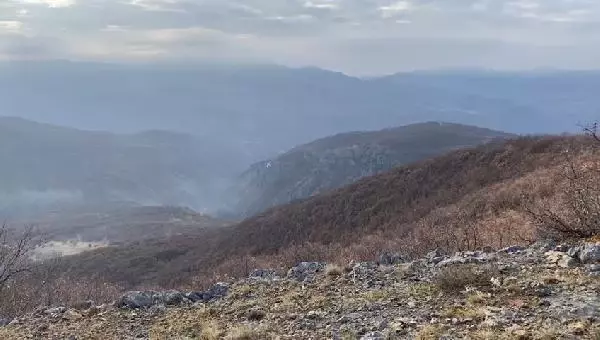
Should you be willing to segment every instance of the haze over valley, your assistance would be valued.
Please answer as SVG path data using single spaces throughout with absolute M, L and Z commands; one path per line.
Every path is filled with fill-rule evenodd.
M 260 211 L 261 204 L 251 209 L 239 200 L 252 201 L 240 180 L 249 169 L 271 164 L 299 145 L 342 133 L 379 130 L 428 121 L 465 124 L 515 134 L 534 134 L 576 132 L 580 130 L 578 124 L 592 121 L 600 103 L 595 91 L 600 83 L 600 73 L 592 71 L 521 72 L 465 71 L 437 71 L 402 73 L 375 78 L 359 78 L 316 68 L 289 68 L 278 66 L 191 64 L 168 64 L 138 65 L 58 61 L 6 62 L 0 67 L 1 101 L 5 118 L 1 118 L 3 173 L 0 194 L 0 209 L 7 218 L 29 212 L 41 212 L 72 205 L 99 206 L 126 204 L 183 206 L 217 216 L 237 217 Z M 442 144 L 422 156 L 406 154 L 409 160 L 443 153 L 446 149 Z M 302 195 L 286 193 L 287 199 L 274 202 L 282 203 L 314 194 L 310 191 Z M 285 186 L 299 186 L 297 178 L 277 185 L 283 193 Z M 313 148 L 303 156 L 321 158 L 319 150 Z M 424 142 L 433 138 L 436 132 L 430 131 L 419 136 Z M 374 146 L 379 143 L 366 137 L 358 144 Z M 461 145 L 461 132 L 446 143 Z M 403 146 L 399 142 L 396 147 L 401 153 Z M 344 176 L 334 172 L 326 176 Z M 364 169 L 364 176 L 373 173 Z M 265 180 L 279 181 L 274 177 Z

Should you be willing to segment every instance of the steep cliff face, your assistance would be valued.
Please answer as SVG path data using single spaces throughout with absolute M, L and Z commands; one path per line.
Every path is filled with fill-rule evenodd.
M 244 215 L 251 215 L 270 207 L 301 199 L 352 183 L 364 177 L 378 174 L 404 164 L 429 158 L 455 149 L 473 146 L 500 138 L 508 138 L 512 136 L 506 133 L 475 127 L 456 124 L 430 122 L 371 132 L 355 132 L 337 135 L 319 140 L 297 147 L 278 157 L 257 163 L 252 166 L 239 177 L 235 190 L 236 194 L 235 210 Z

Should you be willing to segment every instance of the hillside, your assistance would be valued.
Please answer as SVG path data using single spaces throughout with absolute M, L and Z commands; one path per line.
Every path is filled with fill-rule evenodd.
M 195 237 L 174 237 L 169 240 L 153 240 L 122 247 L 111 247 L 65 259 L 65 270 L 76 277 L 98 275 L 127 287 L 136 287 L 142 284 L 172 287 L 188 284 L 202 285 L 227 275 L 246 275 L 251 268 L 290 266 L 300 261 L 344 261 L 371 259 L 384 250 L 399 251 L 409 256 L 418 256 L 438 247 L 451 251 L 471 249 L 486 245 L 499 248 L 516 243 L 527 243 L 535 237 L 535 231 L 522 208 L 525 193 L 540 201 L 553 201 L 565 185 L 560 175 L 566 149 L 575 160 L 599 159 L 593 142 L 583 137 L 523 137 L 507 142 L 498 142 L 458 151 L 397 168 L 385 173 L 362 179 L 348 186 L 294 203 L 270 209 L 236 225 L 219 229 L 210 229 Z
M 33 122 L 18 118 L 0 117 L 0 159 L 2 163 L 0 170 L 0 215 L 4 219 L 13 219 L 21 214 L 58 208 L 67 205 L 103 207 L 124 204 L 163 205 L 185 205 L 200 209 L 213 209 L 219 205 L 218 196 L 228 175 L 240 166 L 227 150 L 209 145 L 202 139 L 188 135 L 163 131 L 149 131 L 130 135 L 78 130 Z
M 275 158 L 254 164 L 239 177 L 233 196 L 237 197 L 232 211 L 249 216 L 271 207 L 312 196 L 353 183 L 361 178 L 376 175 L 387 171 L 395 167 L 440 155 L 452 150 L 469 147 L 503 138 L 509 138 L 513 135 L 492 130 L 456 124 L 429 122 L 376 131 L 345 133 L 322 139 L 297 147 Z

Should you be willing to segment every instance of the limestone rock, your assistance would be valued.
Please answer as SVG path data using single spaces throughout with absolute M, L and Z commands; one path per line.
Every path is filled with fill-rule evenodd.
M 585 244 L 580 251 L 579 257 L 581 262 L 585 264 L 599 263 L 600 261 L 600 243 L 595 243 L 597 244 Z

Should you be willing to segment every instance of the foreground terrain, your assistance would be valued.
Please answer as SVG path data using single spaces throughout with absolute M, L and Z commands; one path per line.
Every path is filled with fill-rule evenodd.
M 414 261 L 406 261 L 396 254 L 382 254 L 377 262 L 352 262 L 342 267 L 320 263 L 301 263 L 284 274 L 274 270 L 256 270 L 246 279 L 220 283 L 203 292 L 130 292 L 111 304 L 97 305 L 91 302 L 74 305 L 39 309 L 34 313 L 12 320 L 2 320 L 7 325 L 0 329 L 0 339 L 311 339 L 579 339 L 598 339 L 600 335 L 600 298 L 597 293 L 600 288 L 600 243 L 560 245 L 550 242 L 538 242 L 528 247 L 509 247 L 495 252 L 489 249 L 446 256 L 436 251 Z

